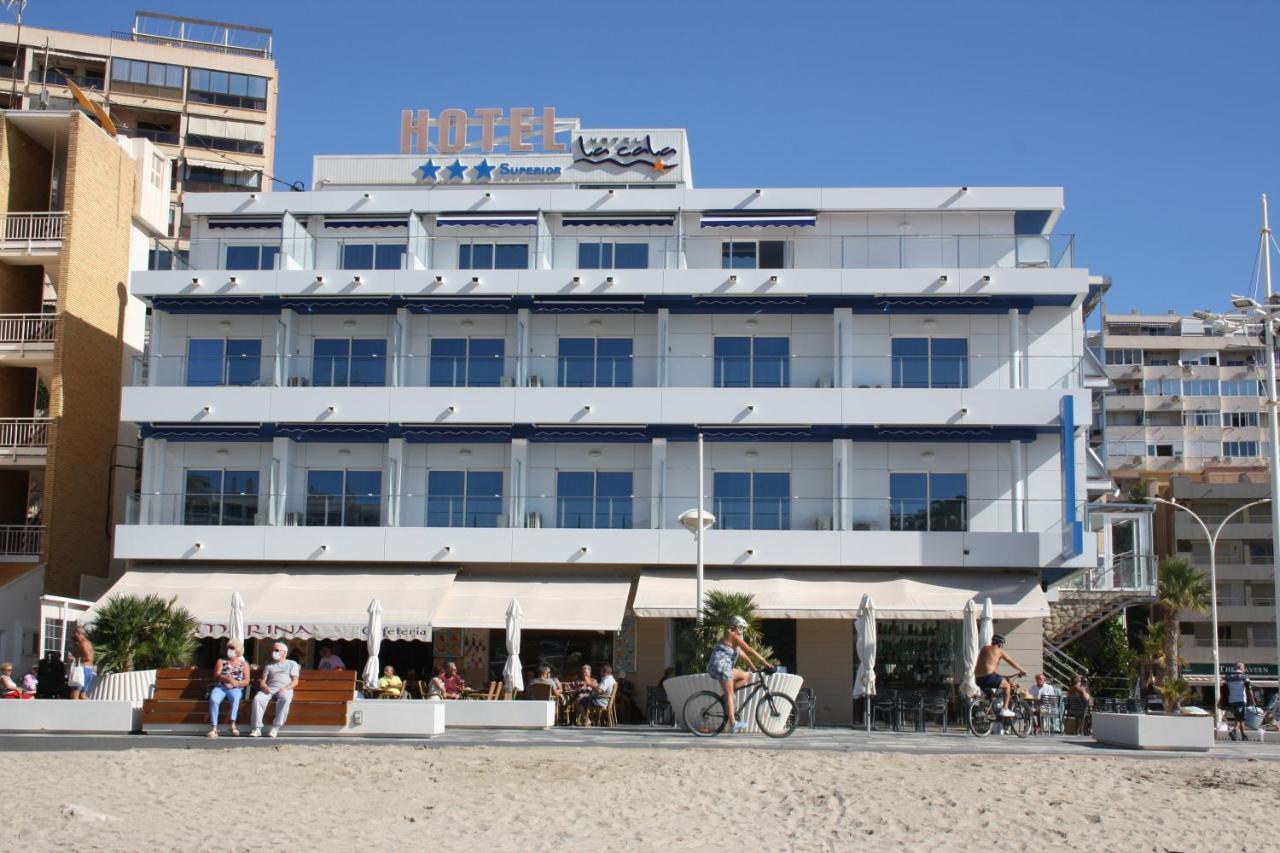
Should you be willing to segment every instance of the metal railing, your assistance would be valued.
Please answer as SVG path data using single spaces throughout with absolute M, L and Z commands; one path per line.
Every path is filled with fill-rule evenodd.
M 46 528 L 42 525 L 2 525 L 0 529 L 0 557 L 9 556 L 38 556 L 42 554 L 43 538 Z
M 111 35 L 113 39 L 157 46 L 176 47 L 226 55 L 239 56 L 267 59 L 273 58 L 270 48 L 253 48 L 191 40 L 173 37 L 167 37 L 127 31 L 112 31 Z
M 25 243 L 29 244 L 58 241 L 63 239 L 64 226 L 67 216 L 67 212 L 29 212 L 17 213 L 12 212 L 0 214 L 0 218 L 3 222 L 3 243 Z
M 923 236 L 919 235 L 794 236 L 771 240 L 766 236 L 625 236 L 584 238 L 573 236 L 509 233 L 498 236 L 408 236 L 406 212 L 402 235 L 387 235 L 394 225 L 365 234 L 281 239 L 279 232 L 261 237 L 199 237 L 191 241 L 190 269 L 226 269 L 228 248 L 246 245 L 270 246 L 291 259 L 291 268 L 366 271 L 374 269 L 410 269 L 464 271 L 479 275 L 497 270 L 576 270 L 584 275 L 624 277 L 629 271 L 671 269 L 722 270 L 727 278 L 782 276 L 789 270 L 862 269 L 1027 269 L 1072 267 L 1074 263 L 1074 235 Z M 363 259 L 372 256 L 364 247 L 384 247 L 378 261 Z M 248 191 L 250 187 L 236 186 L 227 188 Z
M 1088 592 L 1118 592 L 1154 594 L 1156 587 L 1158 561 L 1156 557 L 1130 554 L 1119 554 L 1112 557 L 1109 565 L 1100 557 L 1100 565 L 1086 568 L 1062 578 L 1055 586 L 1061 590 Z
M 55 340 L 58 314 L 0 314 L 0 345 L 16 345 L 20 347 L 32 344 L 51 344 Z
M 1008 356 L 972 355 L 966 358 L 905 358 L 888 355 L 865 356 L 731 355 L 570 355 L 535 353 L 522 357 L 483 354 L 393 355 L 390 340 L 379 355 L 321 356 L 293 355 L 218 356 L 152 355 L 135 357 L 129 383 L 134 386 L 374 387 L 503 388 L 703 388 L 888 389 L 905 390 L 1014 389 Z M 1019 359 L 1019 389 L 1069 389 L 1082 387 L 1082 362 L 1078 356 L 1029 356 Z M 274 343 L 263 339 L 261 349 L 265 353 Z
M 47 448 L 49 441 L 49 429 L 51 418 L 4 418 L 0 420 L 0 453 L 13 451 L 20 448 Z

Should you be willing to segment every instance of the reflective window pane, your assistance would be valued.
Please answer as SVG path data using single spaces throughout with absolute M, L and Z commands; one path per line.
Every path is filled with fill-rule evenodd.
M 427 522 L 428 527 L 457 527 L 464 526 L 465 488 L 466 473 L 462 471 L 443 471 L 433 470 L 428 473 Z
M 892 388 L 929 388 L 929 340 L 925 338 L 893 338 L 891 343 L 892 365 Z
M 192 339 L 188 341 L 187 366 L 187 385 L 193 387 L 209 387 L 223 384 L 224 362 L 224 341 L 220 339 Z
M 527 269 L 529 265 L 529 248 L 527 244 L 499 244 L 494 247 L 494 259 L 493 268 L 498 269 Z
M 324 387 L 346 387 L 349 383 L 349 367 L 351 343 L 349 339 L 330 339 L 316 338 L 313 344 L 313 385 Z
M 433 338 L 431 344 L 429 384 L 435 387 L 459 387 L 466 385 L 466 362 L 467 340 L 462 338 Z
M 262 342 L 257 339 L 231 339 L 226 342 L 226 384 L 234 386 L 251 386 L 259 384 L 261 380 L 261 354 Z
M 351 341 L 350 385 L 362 387 L 382 387 L 386 385 L 387 341 L 383 339 L 358 339 Z
M 504 341 L 500 339 L 482 339 L 476 338 L 469 341 L 466 384 L 471 387 L 500 387 L 504 370 Z
M 751 339 L 747 337 L 716 337 L 714 341 L 714 387 L 727 388 L 743 388 L 750 387 L 751 377 Z

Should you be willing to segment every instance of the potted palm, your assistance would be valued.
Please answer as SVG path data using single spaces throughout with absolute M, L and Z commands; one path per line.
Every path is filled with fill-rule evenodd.
M 127 700 L 139 703 L 149 696 L 155 682 L 156 669 L 190 665 L 196 646 L 195 632 L 198 623 L 190 612 L 176 604 L 176 599 L 167 599 L 154 594 L 145 596 L 113 595 L 98 608 L 87 635 L 95 647 L 95 662 L 100 673 L 92 692 L 93 698 Z

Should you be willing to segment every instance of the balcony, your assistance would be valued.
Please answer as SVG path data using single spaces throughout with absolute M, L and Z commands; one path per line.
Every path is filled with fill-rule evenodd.
M 575 235 L 478 237 L 426 236 L 303 237 L 281 240 L 277 229 L 274 236 L 192 239 L 189 270 L 232 270 L 240 247 L 266 247 L 274 260 L 260 268 L 357 271 L 418 269 L 479 272 L 502 270 L 580 270 L 622 275 L 635 270 L 724 270 L 730 276 L 753 271 L 782 275 L 786 270 L 983 269 L 1065 269 L 1074 268 L 1074 235 L 921 236 L 917 235 L 794 237 L 778 240 L 666 235 L 645 235 L 584 238 Z M 244 186 L 226 188 L 244 191 Z
M 56 257 L 61 249 L 67 213 L 63 212 L 0 213 L 0 258 L 12 263 L 42 263 L 44 259 Z
M 40 366 L 52 363 L 59 315 L 51 314 L 22 314 L 0 315 L 0 363 L 12 366 Z
M 380 525 L 320 523 L 342 518 L 341 498 L 326 509 L 314 497 L 231 496 L 232 515 L 206 513 L 208 496 L 198 496 L 198 512 L 191 516 L 188 496 L 152 494 L 134 500 L 129 523 L 117 528 L 116 557 L 124 559 L 197 560 L 242 560 L 483 563 L 515 561 L 532 564 L 631 564 L 687 566 L 692 556 L 692 537 L 676 522 L 676 514 L 695 502 L 688 498 L 637 498 L 604 502 L 551 496 L 504 497 L 499 511 L 460 512 L 453 516 L 459 522 L 474 521 L 484 526 L 427 526 L 427 497 L 409 494 L 371 504 Z M 995 501 L 970 501 L 968 521 L 956 519 L 964 529 L 928 530 L 914 514 L 894 513 L 889 499 L 790 499 L 784 512 L 775 504 L 725 514 L 761 529 L 714 529 L 705 541 L 708 564 L 819 566 L 955 566 L 999 568 L 1046 565 L 1061 547 L 1062 536 L 1053 523 L 1043 532 L 1014 532 Z M 224 524 L 184 524 L 221 517 Z M 401 525 L 386 524 L 389 514 L 399 513 Z M 356 517 L 367 518 L 370 504 L 364 503 Z M 660 526 L 649 526 L 656 513 L 666 521 Z M 917 518 L 900 530 L 903 518 Z M 282 524 L 267 524 L 274 513 Z
M 49 441 L 51 420 L 47 418 L 0 418 L 0 466 L 21 466 L 43 465 L 46 459 Z
M 43 539 L 46 528 L 41 525 L 2 525 L 0 529 L 0 561 L 17 562 L 36 562 L 42 554 Z

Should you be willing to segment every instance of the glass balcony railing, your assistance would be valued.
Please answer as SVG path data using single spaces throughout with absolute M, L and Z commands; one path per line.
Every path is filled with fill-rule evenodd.
M 923 235 L 794 237 L 781 240 L 755 239 L 746 240 L 699 236 L 646 236 L 586 239 L 572 236 L 509 236 L 474 238 L 439 236 L 378 235 L 282 239 L 278 236 L 193 238 L 188 270 L 276 269 L 369 271 L 409 269 L 477 273 L 498 270 L 573 270 L 589 276 L 624 276 L 629 270 L 720 269 L 727 275 L 771 276 L 792 269 L 997 269 L 1073 267 L 1074 263 L 1074 235 L 927 236 Z M 256 247 L 273 261 L 254 267 L 238 266 L 244 253 L 242 247 Z
M 801 356 L 751 357 L 706 355 L 692 356 L 602 356 L 588 357 L 534 354 L 527 357 L 410 355 L 403 357 L 192 357 L 181 355 L 138 356 L 133 360 L 132 386 L 173 387 L 243 387 L 636 388 L 770 388 L 829 389 L 835 387 L 873 389 L 1069 389 L 1082 387 L 1082 360 L 1073 356 L 1034 356 L 1020 360 L 1021 378 L 1015 387 L 1007 356 L 971 356 L 967 358 L 896 358 L 892 356 Z
M 592 496 L 538 495 L 437 495 L 409 492 L 399 495 L 136 494 L 131 497 L 126 521 L 128 525 L 249 526 L 311 526 L 445 528 L 499 528 L 605 530 L 683 530 L 677 516 L 698 503 L 693 496 L 668 496 L 656 499 L 645 495 Z M 1012 500 L 1008 497 L 989 499 L 958 497 L 930 500 L 923 496 L 837 499 L 829 497 L 707 495 L 704 506 L 716 517 L 715 531 L 897 532 L 910 533 L 1014 533 Z M 1062 503 L 1057 500 L 1026 500 L 1024 532 L 1055 533 L 1060 529 Z M 634 473 L 637 482 L 648 479 L 647 471 Z

